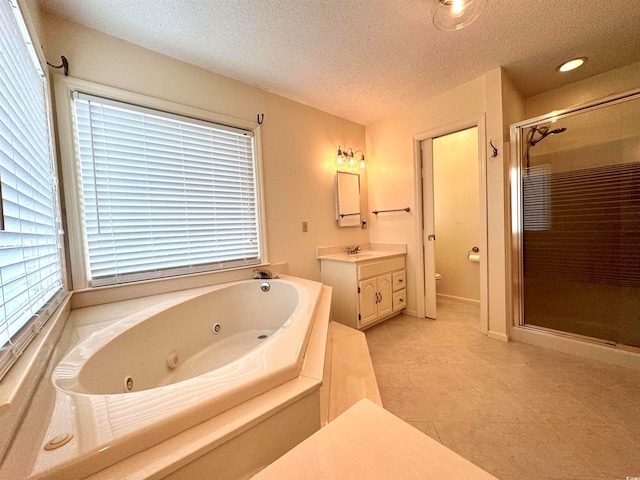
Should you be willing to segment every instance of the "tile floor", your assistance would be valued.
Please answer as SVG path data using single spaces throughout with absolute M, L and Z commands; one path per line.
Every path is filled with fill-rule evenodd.
M 552 479 L 575 480 L 640 478 L 640 372 L 516 342 L 505 343 L 490 339 L 477 331 L 478 307 L 444 299 L 438 303 L 438 321 L 401 315 L 366 330 L 366 336 L 384 407 L 388 410 L 502 480 L 535 480 Z

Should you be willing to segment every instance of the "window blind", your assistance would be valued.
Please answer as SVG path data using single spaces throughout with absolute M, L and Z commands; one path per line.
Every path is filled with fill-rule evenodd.
M 536 189 L 531 192 L 534 197 L 531 201 L 524 199 L 525 219 L 528 215 L 533 226 L 545 222 L 547 215 L 552 219 L 548 221 L 550 228 L 545 231 L 528 231 L 525 225 L 523 258 L 526 276 L 623 287 L 640 288 L 640 162 L 629 162 L 548 174 L 549 189 L 548 214 L 538 220 L 534 218 L 544 211 L 539 208 L 532 208 L 527 212 L 528 205 L 536 207 Z M 524 194 L 529 194 L 525 187 Z
M 539 165 L 525 167 L 523 181 L 523 227 L 525 231 L 536 231 L 549 230 L 551 226 L 550 201 L 550 164 L 543 164 Z
M 258 211 L 253 137 L 252 132 L 184 117 L 81 93 L 75 91 L 73 101 L 84 214 L 84 225 L 91 285 L 96 286 L 256 264 L 260 262 Z
M 58 230 L 59 224 L 55 172 L 52 164 L 44 77 L 17 4 L 12 1 L 1 1 L 0 6 L 0 50 L 2 54 L 0 65 L 0 183 L 1 191 L 0 214 L 0 346 L 0 379 L 5 374 L 63 298 Z

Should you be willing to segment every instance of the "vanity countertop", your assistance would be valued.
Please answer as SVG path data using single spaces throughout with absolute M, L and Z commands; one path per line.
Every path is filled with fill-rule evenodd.
M 352 254 L 343 253 L 323 255 L 317 257 L 321 260 L 326 260 L 351 263 L 356 263 L 362 261 L 385 258 L 402 255 L 406 255 L 404 252 L 396 251 L 382 251 L 367 250 Z

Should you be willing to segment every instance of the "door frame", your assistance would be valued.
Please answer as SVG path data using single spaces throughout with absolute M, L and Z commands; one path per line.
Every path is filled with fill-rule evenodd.
M 421 146 L 422 141 L 446 135 L 470 128 L 477 127 L 478 131 L 479 212 L 480 222 L 480 236 L 478 244 L 481 253 L 480 258 L 480 320 L 479 329 L 487 335 L 489 323 L 488 307 L 489 309 L 488 240 L 487 194 L 487 157 L 485 145 L 486 141 L 486 117 L 484 113 L 469 119 L 419 133 L 413 136 L 414 164 L 414 185 L 416 213 L 416 227 L 415 236 L 420 262 L 418 271 L 422 274 L 416 275 L 417 309 L 418 318 L 425 318 L 425 269 L 423 224 L 424 220 L 422 167 Z

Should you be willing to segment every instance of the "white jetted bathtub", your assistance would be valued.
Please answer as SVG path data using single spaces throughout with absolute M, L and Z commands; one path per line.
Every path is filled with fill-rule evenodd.
M 73 346 L 52 371 L 51 379 L 56 395 L 49 429 L 44 440 L 67 434 L 74 435 L 67 445 L 39 454 L 33 469 L 43 475 L 75 475 L 88 470 L 76 467 L 80 462 L 91 463 L 93 472 L 108 465 L 116 458 L 143 450 L 298 376 L 302 366 L 306 346 L 322 291 L 322 284 L 292 277 L 286 279 L 242 281 L 198 289 L 167 298 L 110 324 Z

